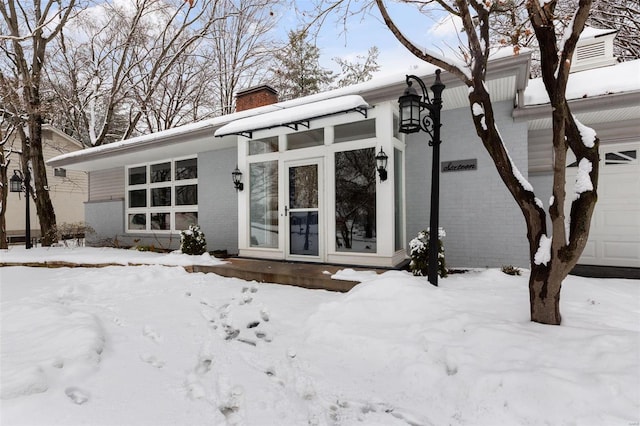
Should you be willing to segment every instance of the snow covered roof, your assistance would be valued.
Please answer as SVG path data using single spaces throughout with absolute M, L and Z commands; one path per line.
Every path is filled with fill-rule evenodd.
M 251 138 L 253 131 L 273 128 L 283 126 L 298 129 L 299 124 L 309 128 L 309 120 L 350 111 L 365 111 L 369 108 L 369 104 L 359 95 L 350 95 L 329 99 L 323 100 L 302 105 L 289 107 L 283 106 L 280 110 L 266 113 L 258 116 L 249 117 L 233 121 L 216 130 L 215 137 L 221 137 L 227 135 L 244 135 Z
M 587 70 L 571 74 L 567 86 L 566 96 L 568 100 L 572 100 L 584 98 L 593 98 L 599 96 L 627 92 L 640 91 L 640 60 L 636 60 L 616 64 L 612 66 Z M 524 93 L 524 106 L 540 105 L 544 105 L 550 102 L 541 78 L 531 79 Z
M 274 112 L 286 110 L 283 114 L 290 114 L 294 107 L 305 106 L 300 113 L 311 119 L 310 110 L 316 107 L 318 111 L 327 111 L 333 109 L 335 113 L 340 113 L 339 108 L 332 104 L 334 99 L 350 99 L 351 104 L 364 102 L 363 106 L 396 98 L 403 92 L 405 85 L 405 75 L 409 73 L 417 75 L 427 81 L 431 81 L 437 66 L 425 63 L 417 67 L 409 70 L 400 67 L 395 73 L 379 76 L 365 82 L 304 97 L 221 116 L 159 132 L 143 135 L 122 141 L 58 156 L 46 162 L 49 166 L 88 171 L 150 161 L 210 150 L 234 147 L 237 139 L 231 136 L 213 139 L 215 131 L 230 123 L 238 121 L 236 131 L 242 125 L 257 128 L 256 123 L 263 122 L 262 116 Z M 526 52 L 515 55 L 504 50 L 491 55 L 487 77 L 494 99 L 503 100 L 512 99 L 516 90 L 520 90 L 525 87 L 529 70 L 530 53 Z M 468 104 L 467 90 L 457 78 L 445 72 L 441 78 L 447 88 L 444 94 L 444 110 L 458 108 Z M 281 124 L 293 122 L 290 117 Z M 277 116 L 271 116 L 270 120 L 274 123 Z M 250 117 L 251 120 L 239 121 Z M 220 131 L 216 136 L 223 136 Z M 224 133 L 230 135 L 237 132 Z M 312 107 L 307 105 L 317 104 Z

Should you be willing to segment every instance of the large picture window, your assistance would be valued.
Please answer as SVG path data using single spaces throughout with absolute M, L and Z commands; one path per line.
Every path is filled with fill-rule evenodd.
M 278 248 L 279 223 L 278 218 L 278 160 L 273 161 L 258 162 L 250 164 L 250 247 L 273 248 Z
M 156 232 L 167 233 L 181 231 L 198 222 L 198 193 L 197 170 L 197 158 L 187 158 L 189 159 L 170 160 L 127 167 L 126 210 L 126 232 Z
M 377 253 L 376 220 L 376 165 L 374 147 L 356 150 L 335 153 L 335 203 L 336 251 L 344 252 Z

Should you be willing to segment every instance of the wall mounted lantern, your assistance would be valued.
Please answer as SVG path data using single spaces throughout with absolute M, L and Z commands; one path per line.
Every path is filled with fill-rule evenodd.
M 388 157 L 381 147 L 380 151 L 375 157 L 376 163 L 377 165 L 377 169 L 381 182 L 387 180 L 387 172 L 386 168 L 387 168 Z
M 25 248 L 28 249 L 32 248 L 30 229 L 30 193 L 29 189 L 30 185 L 30 175 L 28 172 L 25 176 L 20 170 L 14 170 L 14 174 L 10 179 L 10 192 L 14 192 L 19 193 L 23 191 L 25 192 Z
M 398 101 L 400 113 L 399 131 L 406 134 L 415 133 L 422 130 L 428 133 L 431 138 L 429 145 L 433 147 L 431 191 L 431 202 L 428 263 L 428 281 L 437 287 L 438 277 L 438 260 L 439 244 L 438 240 L 439 228 L 438 220 L 439 212 L 439 186 L 440 138 L 442 95 L 445 86 L 440 79 L 441 70 L 437 69 L 434 83 L 430 88 L 433 93 L 433 99 L 429 98 L 429 93 L 423 81 L 415 75 L 406 75 L 406 81 L 407 87 Z M 422 96 L 413 88 L 411 80 L 415 80 L 419 85 L 422 91 Z M 427 113 L 423 115 L 426 109 Z
M 237 191 L 241 191 L 244 189 L 244 185 L 242 182 L 242 172 L 239 170 L 237 164 L 236 167 L 233 171 L 232 173 L 232 177 L 234 185 L 234 187 Z

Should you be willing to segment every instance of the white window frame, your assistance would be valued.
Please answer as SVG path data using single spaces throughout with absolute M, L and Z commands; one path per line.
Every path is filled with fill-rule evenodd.
M 198 213 L 198 204 L 190 205 L 176 205 L 175 188 L 181 186 L 194 185 L 198 186 L 198 178 L 178 180 L 175 180 L 176 162 L 186 160 L 195 159 L 197 164 L 197 156 L 182 157 L 166 159 L 150 162 L 140 163 L 129 165 L 125 167 L 125 210 L 124 219 L 125 233 L 132 234 L 137 234 L 141 233 L 146 234 L 167 234 L 178 233 L 183 229 L 176 229 L 175 213 Z M 171 192 L 171 204 L 168 206 L 151 207 L 151 190 L 155 188 L 162 188 L 169 187 Z M 170 163 L 171 180 L 160 182 L 151 182 L 151 166 L 168 162 Z M 151 229 L 151 213 L 170 213 L 170 229 L 166 230 L 160 229 Z M 146 170 L 146 180 L 145 184 L 129 185 L 129 169 L 145 166 Z M 129 199 L 130 191 L 143 189 L 146 190 L 146 207 L 129 207 L 130 204 Z M 146 220 L 145 225 L 145 229 L 129 229 L 129 214 L 144 214 Z

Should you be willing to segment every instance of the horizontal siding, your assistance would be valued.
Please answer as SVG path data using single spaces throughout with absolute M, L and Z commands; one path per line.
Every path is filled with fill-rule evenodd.
M 47 166 L 46 169 L 48 186 L 51 192 L 74 194 L 86 194 L 88 178 L 87 173 L 82 171 L 66 170 L 66 177 L 55 176 L 53 167 Z M 79 146 L 64 139 L 55 133 L 45 131 L 43 134 L 43 156 L 46 161 L 59 155 L 80 150 Z
M 115 168 L 90 172 L 89 181 L 89 201 L 98 201 L 124 199 L 124 189 L 125 185 L 124 178 L 124 167 L 117 167 Z

